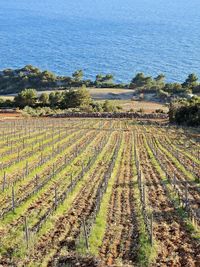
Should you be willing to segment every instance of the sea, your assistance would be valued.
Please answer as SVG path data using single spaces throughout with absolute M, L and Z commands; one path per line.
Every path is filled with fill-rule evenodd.
M 0 0 L 0 70 L 7 68 L 19 68 L 29 64 L 37 66 L 43 70 L 50 70 L 59 75 L 70 75 L 77 69 L 83 69 L 85 78 L 94 79 L 96 75 L 100 73 L 105 74 L 110 73 L 114 75 L 116 82 L 129 82 L 139 71 L 154 77 L 161 73 L 165 74 L 167 82 L 183 82 L 189 73 L 195 73 L 200 76 L 200 0 L 78 0 Z

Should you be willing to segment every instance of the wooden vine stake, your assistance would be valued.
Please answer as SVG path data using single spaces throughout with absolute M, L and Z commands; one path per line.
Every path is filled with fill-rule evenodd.
M 20 151 L 18 147 L 18 153 L 17 151 L 18 154 L 18 158 L 17 156 L 18 160 L 17 158 L 18 163 L 20 160 Z
M 40 162 L 41 166 L 43 162 L 43 153 L 41 151 Z
M 37 192 L 38 182 L 38 175 L 36 173 L 35 180 L 35 184 L 36 190 Z
M 25 176 L 28 176 L 28 161 L 26 161 L 26 165 Z
M 12 209 L 14 213 L 15 207 L 15 196 L 14 185 L 12 185 Z
M 70 185 L 71 189 L 71 193 L 72 191 L 73 179 L 72 174 L 71 172 L 71 187 Z
M 193 174 L 195 171 L 195 163 L 193 161 Z
M 53 170 L 52 168 L 53 175 L 53 179 L 55 175 L 55 164 L 53 162 Z
M 57 203 L 58 205 L 57 198 L 57 186 L 55 186 L 55 208 L 57 208 Z
M 25 237 L 27 248 L 28 250 L 29 246 L 29 233 L 28 228 L 27 217 L 25 217 L 24 220 L 24 225 L 25 233 Z
M 150 242 L 152 247 L 153 245 L 153 212 L 151 213 L 150 226 L 150 230 L 151 228 L 150 233 Z
M 186 181 L 185 192 L 185 207 L 188 207 L 188 185 Z
M 176 188 L 176 177 L 174 173 L 173 180 L 174 188 Z
M 84 175 L 84 163 L 82 163 L 82 178 Z
M 85 219 L 83 219 L 83 224 L 84 232 L 85 242 L 87 250 L 89 249 L 89 245 L 87 233 L 86 228 Z
M 2 190 L 4 192 L 6 184 L 6 172 L 4 171 L 3 179 Z
M 146 193 L 145 184 L 143 184 L 143 202 L 145 208 L 146 206 Z

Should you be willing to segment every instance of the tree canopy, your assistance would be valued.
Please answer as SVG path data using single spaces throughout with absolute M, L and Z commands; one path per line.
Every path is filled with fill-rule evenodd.
M 15 103 L 18 107 L 22 107 L 22 108 L 26 106 L 34 106 L 36 103 L 37 95 L 37 91 L 34 89 L 26 89 L 22 91 L 14 98 Z

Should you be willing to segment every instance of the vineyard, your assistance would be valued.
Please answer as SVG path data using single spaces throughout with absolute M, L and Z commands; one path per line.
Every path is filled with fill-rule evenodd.
M 24 266 L 29 267 L 50 266 L 84 266 L 88 267 L 99 266 L 182 266 L 191 267 L 200 265 L 200 134 L 197 130 L 153 125 L 140 125 L 131 120 L 121 119 L 45 118 L 43 119 L 20 119 L 0 122 L 0 266 Z

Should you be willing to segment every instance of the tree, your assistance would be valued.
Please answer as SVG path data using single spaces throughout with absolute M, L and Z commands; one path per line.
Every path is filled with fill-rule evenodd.
M 95 83 L 96 85 L 107 84 L 112 84 L 113 82 L 114 76 L 111 74 L 101 75 L 103 74 L 98 74 L 96 77 Z
M 75 93 L 76 97 L 76 105 L 79 106 L 88 106 L 91 102 L 92 101 L 91 98 L 89 91 L 84 87 L 80 88 L 82 89 L 78 89 Z
M 103 82 L 106 83 L 113 83 L 114 76 L 111 74 L 106 74 L 103 79 Z
M 37 98 L 37 91 L 34 89 L 26 89 L 22 91 L 14 98 L 14 101 L 16 105 L 17 106 L 21 108 L 25 107 L 26 106 L 34 106 L 36 102 Z
M 63 98 L 63 93 L 59 92 L 51 92 L 49 95 L 49 103 L 51 107 L 56 108 L 54 107 L 59 107 L 62 102 Z
M 167 101 L 169 97 L 169 93 L 164 91 L 160 89 L 159 91 L 158 89 L 157 96 L 163 101 Z
M 174 122 L 178 124 L 186 125 L 191 126 L 200 126 L 200 97 L 194 97 L 189 100 L 184 100 L 184 99 L 173 102 L 170 105 L 169 112 L 169 116 L 170 122 Z
M 72 74 L 72 78 L 73 77 L 75 82 L 79 82 L 82 81 L 83 75 L 83 71 L 82 70 L 78 70 L 76 71 Z
M 196 74 L 192 73 L 194 74 L 189 74 L 187 78 L 183 84 L 181 85 L 185 88 L 187 88 L 192 89 L 198 85 L 198 76 L 197 78 Z
M 111 101 L 107 100 L 103 103 L 103 108 L 104 112 L 115 112 L 119 109 L 115 106 L 117 105 L 114 105 Z
M 97 83 L 101 83 L 103 81 L 103 77 L 105 77 L 101 74 L 100 74 L 96 75 L 95 83 L 96 82 Z
M 64 108 L 75 108 L 79 107 L 84 106 L 84 107 L 89 106 L 92 101 L 91 97 L 88 91 L 85 87 L 80 88 L 82 89 L 74 90 L 70 90 L 65 92 L 63 96 L 63 100 L 61 105 L 63 109 Z
M 169 83 L 165 84 L 165 85 L 163 89 L 164 91 L 175 94 L 176 93 L 182 93 L 184 91 L 181 84 L 177 83 Z
M 146 76 L 142 73 L 138 73 L 132 80 L 130 86 L 130 88 L 135 88 L 140 87 L 138 88 L 143 87 L 143 88 L 146 87 L 151 87 L 153 85 L 153 81 L 152 77 L 149 76 L 145 77 Z
M 160 74 L 156 77 L 154 78 L 156 79 L 154 79 L 156 83 L 156 88 L 157 86 L 159 90 L 160 89 L 164 87 L 165 83 L 165 75 L 164 74 Z
M 159 74 L 155 79 L 155 81 L 159 83 L 163 83 L 165 79 L 165 75 L 163 74 Z
M 39 100 L 43 106 L 45 106 L 49 104 L 49 95 L 46 93 L 42 93 L 39 98 Z
M 62 109 L 67 108 L 65 109 L 71 108 L 75 108 L 76 106 L 76 97 L 75 90 L 68 90 L 70 91 L 65 91 L 63 95 L 62 103 L 61 104 L 61 108 L 64 108 Z

